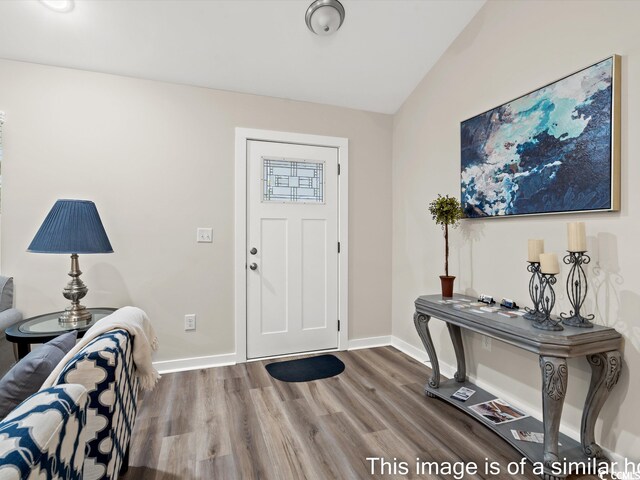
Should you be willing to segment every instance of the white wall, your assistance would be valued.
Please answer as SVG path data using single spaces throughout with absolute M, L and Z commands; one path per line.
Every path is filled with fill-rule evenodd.
M 391 116 L 355 110 L 8 61 L 0 61 L 0 110 L 5 111 L 2 201 L 2 273 L 16 277 L 16 304 L 27 316 L 58 310 L 66 305 L 61 292 L 68 279 L 69 257 L 24 252 L 50 208 L 57 198 L 82 198 L 95 200 L 116 253 L 109 255 L 81 255 L 80 264 L 89 292 L 84 303 L 89 306 L 137 305 L 147 311 L 159 334 L 161 349 L 156 360 L 169 360 L 234 352 L 233 279 L 233 203 L 235 126 L 345 137 L 350 139 L 350 189 L 349 338 L 390 335 L 391 249 Z M 196 227 L 213 227 L 214 244 L 196 244 Z M 198 315 L 197 332 L 183 332 L 183 315 L 192 312 Z
M 394 119 L 393 148 L 393 334 L 417 347 L 421 345 L 412 323 L 413 301 L 421 294 L 440 291 L 438 275 L 442 274 L 443 242 L 440 229 L 432 223 L 426 206 L 438 193 L 458 195 L 460 159 L 459 122 L 615 53 L 622 55 L 622 211 L 617 213 L 545 216 L 464 221 L 461 229 L 453 232 L 453 275 L 458 275 L 456 290 L 471 294 L 486 293 L 515 299 L 519 304 L 527 301 L 526 243 L 528 238 L 545 238 L 547 251 L 563 252 L 566 247 L 566 221 L 585 220 L 592 263 L 587 310 L 597 315 L 597 321 L 617 328 L 625 337 L 624 368 L 621 379 L 605 407 L 597 430 L 604 446 L 638 461 L 640 446 L 640 419 L 637 408 L 640 385 L 635 380 L 640 369 L 640 257 L 638 250 L 640 227 L 640 190 L 636 187 L 640 172 L 637 159 L 640 154 L 640 41 L 638 30 L 640 2 L 606 2 L 538 1 L 519 2 L 489 1 L 410 96 Z M 464 334 L 472 373 L 531 410 L 540 410 L 540 373 L 536 357 L 495 341 L 491 354 L 481 349 L 478 336 Z M 569 392 L 565 408 L 565 429 L 579 431 L 579 413 L 587 391 L 590 371 L 585 359 L 570 360 Z M 445 362 L 454 365 L 454 355 L 446 330 L 433 320 L 435 340 Z M 566 310 L 567 302 L 563 297 L 559 305 Z

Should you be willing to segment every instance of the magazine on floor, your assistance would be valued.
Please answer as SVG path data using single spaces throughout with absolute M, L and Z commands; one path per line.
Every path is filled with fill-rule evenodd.
M 515 430 L 511 430 L 513 437 L 517 440 L 535 443 L 540 443 L 540 444 L 544 443 L 544 435 L 543 433 L 523 431 Z
M 451 397 L 452 398 L 462 401 L 467 401 L 475 392 L 476 391 L 465 387 L 461 387 L 461 388 L 452 394 Z
M 518 408 L 511 405 L 505 401 L 498 398 L 468 407 L 475 413 L 495 424 L 501 424 L 515 421 L 529 416 Z

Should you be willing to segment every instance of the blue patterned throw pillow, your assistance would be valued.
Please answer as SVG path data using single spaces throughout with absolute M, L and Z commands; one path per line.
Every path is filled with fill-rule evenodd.
M 63 385 L 48 388 L 37 393 L 27 399 L 14 409 L 0 424 L 0 480 L 54 479 L 67 480 L 81 480 L 85 457 L 86 435 L 85 427 L 88 396 L 85 388 L 80 385 Z

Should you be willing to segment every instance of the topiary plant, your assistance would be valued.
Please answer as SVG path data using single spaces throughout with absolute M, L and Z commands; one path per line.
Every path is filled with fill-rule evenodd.
M 457 227 L 459 220 L 465 216 L 458 199 L 447 195 L 443 196 L 438 193 L 438 197 L 430 203 L 428 207 L 434 221 L 443 228 L 445 241 L 445 276 L 449 276 L 448 262 L 449 256 L 449 227 Z

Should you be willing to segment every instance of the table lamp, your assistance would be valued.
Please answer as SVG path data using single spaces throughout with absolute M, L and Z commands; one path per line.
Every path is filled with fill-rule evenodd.
M 79 277 L 82 273 L 79 268 L 78 254 L 113 253 L 112 247 L 103 226 L 95 204 L 91 201 L 62 199 L 56 201 L 28 248 L 27 252 L 57 254 L 71 254 L 71 270 L 68 275 L 72 278 L 63 291 L 63 296 L 72 302 L 59 318 L 59 324 L 64 327 L 71 328 L 85 325 L 91 321 L 92 315 L 79 301 L 87 294 L 88 289 Z

